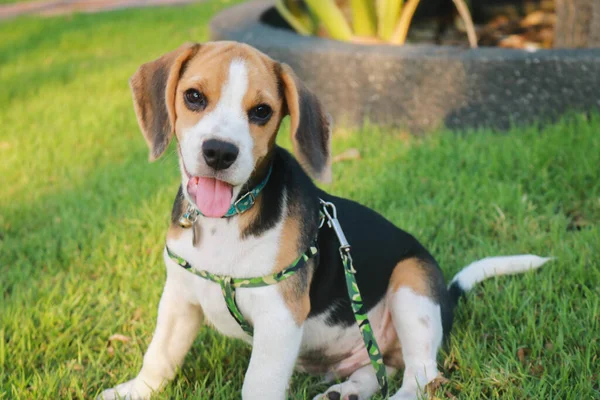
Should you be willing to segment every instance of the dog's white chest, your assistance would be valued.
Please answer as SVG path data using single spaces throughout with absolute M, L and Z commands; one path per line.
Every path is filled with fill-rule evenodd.
M 203 219 L 201 223 L 197 245 L 193 244 L 193 229 L 186 229 L 178 238 L 167 238 L 167 244 L 172 252 L 183 258 L 197 270 L 204 270 L 214 274 L 240 278 L 265 276 L 273 273 L 281 229 L 280 225 L 257 237 L 252 236 L 242 239 L 236 219 Z M 220 284 L 204 279 L 182 268 L 165 255 L 169 278 L 176 280 L 185 301 L 201 305 L 207 321 L 223 334 L 251 341 L 231 315 L 226 305 Z M 237 306 L 248 321 L 252 321 L 253 317 L 264 311 L 265 305 L 281 299 L 276 287 L 265 287 L 263 288 L 237 288 L 235 296 Z

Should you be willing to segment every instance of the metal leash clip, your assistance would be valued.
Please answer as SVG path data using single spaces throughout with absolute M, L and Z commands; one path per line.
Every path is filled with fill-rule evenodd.
M 321 227 L 326 219 L 327 221 L 327 225 L 334 230 L 340 244 L 339 250 L 342 257 L 347 256 L 350 251 L 351 247 L 345 236 L 338 219 L 337 218 L 337 210 L 334 204 L 330 202 L 327 202 L 321 199 L 319 199 L 324 217 L 324 218 L 321 222 Z

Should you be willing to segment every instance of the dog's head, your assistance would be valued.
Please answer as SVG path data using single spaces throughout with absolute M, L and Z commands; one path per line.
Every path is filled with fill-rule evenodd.
M 154 61 L 142 65 L 130 80 L 137 120 L 150 149 L 150 160 L 162 156 L 174 134 L 177 139 L 183 187 L 187 199 L 196 204 L 205 216 L 220 217 L 225 214 L 244 186 L 252 180 L 260 179 L 267 171 L 275 144 L 275 138 L 283 117 L 289 114 L 291 118 L 291 135 L 295 154 L 306 171 L 315 178 L 325 181 L 330 180 L 330 123 L 318 100 L 298 79 L 288 65 L 277 63 L 251 46 L 233 42 L 213 42 L 202 44 L 186 44 Z

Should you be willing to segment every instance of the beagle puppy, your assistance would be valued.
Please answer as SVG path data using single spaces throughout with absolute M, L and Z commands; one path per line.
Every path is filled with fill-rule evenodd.
M 368 399 L 380 389 L 350 304 L 338 242 L 333 229 L 320 228 L 320 199 L 336 205 L 339 221 L 352 248 L 357 283 L 389 376 L 403 369 L 402 386 L 391 399 L 417 399 L 430 381 L 439 376 L 435 358 L 444 338 L 450 331 L 454 309 L 461 294 L 489 276 L 522 272 L 537 268 L 549 259 L 530 255 L 486 258 L 463 268 L 447 288 L 442 272 L 432 255 L 414 237 L 398 228 L 376 212 L 350 200 L 328 194 L 315 186 L 310 177 L 327 182 L 331 176 L 331 122 L 317 98 L 304 86 L 289 67 L 244 44 L 232 42 L 186 44 L 139 68 L 130 81 L 138 123 L 149 147 L 151 161 L 162 155 L 175 135 L 182 183 L 176 194 L 164 254 L 167 276 L 159 307 L 156 329 L 137 377 L 99 395 L 104 399 L 147 399 L 174 377 L 202 325 L 207 322 L 224 335 L 246 341 L 253 347 L 241 392 L 242 399 L 284 399 L 294 369 L 339 381 L 314 399 Z M 316 240 L 319 253 L 288 279 L 262 287 L 238 288 L 235 297 L 238 309 L 252 327 L 253 335 L 248 334 L 230 313 L 219 284 L 193 274 L 174 261 L 166 248 L 188 262 L 191 269 L 234 278 L 250 278 L 270 275 L 289 267 Z M 251 207 L 241 214 L 225 216 L 232 205 L 271 174 Z M 295 157 L 274 143 L 280 124 L 287 114 L 291 119 L 291 135 Z M 181 228 L 179 221 L 188 210 L 199 211 L 191 227 Z

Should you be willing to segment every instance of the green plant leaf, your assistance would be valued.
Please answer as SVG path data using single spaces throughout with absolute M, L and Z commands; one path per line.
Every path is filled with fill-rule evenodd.
M 276 0 L 275 6 L 277 10 L 284 20 L 299 34 L 307 36 L 313 34 L 315 30 L 311 20 L 311 16 L 306 12 L 303 16 L 302 11 L 297 7 L 293 8 L 289 8 L 285 0 Z
M 375 13 L 374 0 L 351 0 L 353 26 L 355 34 L 361 36 L 375 36 L 377 33 L 376 25 L 377 23 Z
M 408 0 L 402 10 L 400 18 L 389 41 L 393 44 L 403 44 L 405 43 L 409 28 L 413 17 L 420 0 Z
M 309 7 L 326 29 L 331 38 L 344 41 L 350 41 L 353 35 L 352 31 L 341 10 L 337 6 L 334 0 L 305 0 Z
M 395 27 L 399 17 L 400 17 L 404 2 L 403 0 L 377 0 L 378 33 L 378 36 L 384 40 L 388 41 L 392 36 Z

